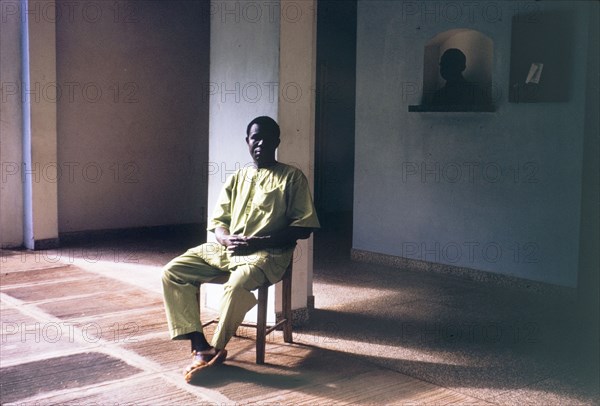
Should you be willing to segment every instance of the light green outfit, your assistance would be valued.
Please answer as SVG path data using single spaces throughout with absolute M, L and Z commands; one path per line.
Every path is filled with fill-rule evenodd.
M 163 286 L 165 306 L 171 338 L 176 339 L 188 333 L 202 330 L 197 295 L 200 284 L 229 275 L 229 280 L 224 285 L 224 294 L 221 301 L 219 322 L 210 345 L 222 350 L 234 334 L 245 315 L 257 302 L 252 291 L 262 285 L 279 281 L 283 275 L 292 257 L 294 246 L 263 250 L 244 256 L 233 256 L 219 243 L 207 243 L 191 249 L 168 263 L 163 270 Z M 213 231 L 218 227 L 225 227 L 233 234 L 248 236 L 267 235 L 290 226 L 318 228 L 319 224 L 306 178 L 300 170 L 290 165 L 278 163 L 271 167 L 258 169 L 253 167 L 243 168 L 227 179 L 219 197 L 211 220 L 208 225 L 208 231 Z

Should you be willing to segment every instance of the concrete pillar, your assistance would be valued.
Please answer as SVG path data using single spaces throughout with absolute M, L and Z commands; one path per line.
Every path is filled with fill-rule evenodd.
M 32 250 L 58 247 L 57 192 L 58 167 L 57 160 L 57 105 L 55 19 L 52 15 L 44 11 L 56 9 L 54 0 L 22 0 L 20 4 L 22 31 L 22 81 L 21 85 L 23 116 L 24 223 L 24 245 Z
M 308 178 L 312 190 L 314 191 L 314 141 L 315 111 L 316 53 L 316 0 L 297 1 L 281 0 L 279 72 L 280 86 L 278 116 L 282 140 L 278 155 L 280 161 L 293 164 L 303 170 Z M 313 256 L 313 242 L 312 238 L 300 241 L 296 250 L 293 277 L 292 309 L 309 309 L 314 306 L 314 298 L 312 290 Z M 297 312 L 295 317 L 299 317 L 301 322 L 302 314 Z
M 314 108 L 316 19 L 315 14 L 316 2 L 312 1 L 281 1 L 277 3 L 262 3 L 218 1 L 211 3 L 211 55 L 210 82 L 206 88 L 210 103 L 209 138 L 209 185 L 208 214 L 211 215 L 217 196 L 228 174 L 251 162 L 244 140 L 245 128 L 249 121 L 258 115 L 269 115 L 277 120 L 282 130 L 282 141 L 278 151 L 278 160 L 295 165 L 304 171 L 313 187 Z M 312 306 L 312 240 L 300 242 L 295 257 L 292 302 L 295 322 L 305 322 L 308 317 L 308 308 Z M 203 287 L 203 304 L 210 308 L 217 308 L 222 290 L 221 286 L 207 285 Z M 274 320 L 275 312 L 281 309 L 279 285 L 275 293 L 269 295 L 269 322 Z M 252 321 L 255 312 L 250 312 L 247 319 Z M 209 232 L 208 241 L 214 237 Z
M 210 26 L 210 78 L 202 90 L 209 103 L 209 160 L 207 164 L 208 180 L 208 217 L 212 215 L 219 193 L 227 177 L 236 170 L 252 163 L 245 140 L 246 125 L 255 117 L 265 115 L 277 119 L 279 71 L 278 67 L 279 53 L 279 14 L 274 3 L 264 3 L 221 1 L 211 1 Z M 218 310 L 223 286 L 206 284 L 202 288 L 202 302 L 206 307 Z M 268 314 L 268 322 L 275 321 L 274 297 L 272 289 L 269 296 Z M 247 316 L 248 321 L 256 320 L 256 313 L 253 309 Z M 214 241 L 214 235 L 208 232 L 207 241 Z

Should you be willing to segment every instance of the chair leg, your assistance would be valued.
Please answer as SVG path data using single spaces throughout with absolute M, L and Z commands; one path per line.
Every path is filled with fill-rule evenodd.
M 293 343 L 292 332 L 292 310 L 291 305 L 292 289 L 291 272 L 287 272 L 286 276 L 282 279 L 282 316 L 287 320 L 283 325 L 283 330 L 284 342 L 289 343 Z
M 258 298 L 257 321 L 256 346 L 256 364 L 264 364 L 265 355 L 266 337 L 266 329 L 267 309 L 268 291 L 268 287 L 260 287 L 258 290 Z

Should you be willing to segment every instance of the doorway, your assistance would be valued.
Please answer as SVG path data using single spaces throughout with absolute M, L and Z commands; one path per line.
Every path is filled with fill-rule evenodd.
M 318 0 L 317 13 L 317 84 L 315 131 L 315 203 L 321 223 L 321 230 L 316 235 L 317 243 L 328 247 L 327 251 L 331 254 L 333 250 L 349 258 L 352 241 L 352 221 L 354 174 L 355 90 L 356 66 L 356 21 L 357 5 L 355 1 Z M 329 238 L 335 234 L 335 239 Z

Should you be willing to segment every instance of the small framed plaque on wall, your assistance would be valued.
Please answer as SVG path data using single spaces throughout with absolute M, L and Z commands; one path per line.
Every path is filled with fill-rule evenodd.
M 559 102 L 568 101 L 571 77 L 573 34 L 573 17 L 571 13 L 561 11 L 541 12 L 513 15 L 512 23 L 509 101 L 515 103 L 548 102 Z

